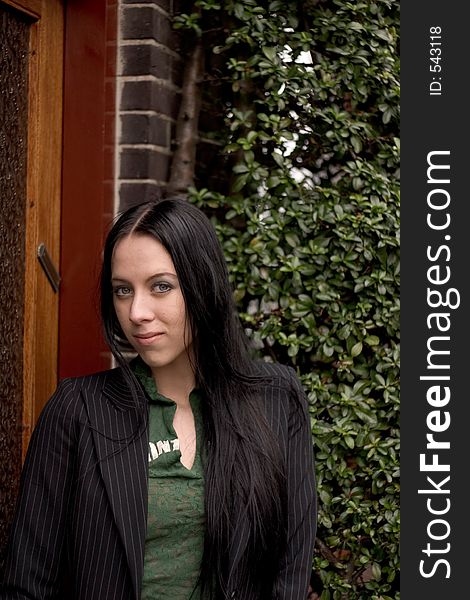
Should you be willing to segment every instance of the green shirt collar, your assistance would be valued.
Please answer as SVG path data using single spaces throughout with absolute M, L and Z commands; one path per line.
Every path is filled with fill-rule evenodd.
M 174 401 L 159 393 L 157 388 L 156 383 L 149 366 L 144 362 L 140 356 L 136 356 L 130 363 L 130 367 L 143 387 L 150 400 L 150 401 L 158 403 L 169 404 L 175 405 Z M 190 399 L 200 399 L 200 391 L 198 388 L 194 388 L 190 394 Z

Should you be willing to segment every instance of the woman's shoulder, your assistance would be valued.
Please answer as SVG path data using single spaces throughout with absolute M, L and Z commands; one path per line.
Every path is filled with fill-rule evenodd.
M 61 379 L 58 384 L 57 389 L 80 390 L 80 391 L 90 389 L 100 389 L 109 385 L 122 383 L 124 385 L 124 379 L 122 369 L 121 367 L 115 367 L 115 368 L 103 370 L 88 374 L 69 377 Z
M 67 382 L 81 386 L 86 385 L 90 383 L 103 382 L 103 383 L 111 379 L 119 379 L 123 377 L 122 368 L 120 367 L 115 367 L 113 368 L 100 370 L 98 371 L 86 374 L 68 377 L 61 379 L 58 383 Z
M 82 375 L 67 377 L 59 380 L 54 396 L 57 395 L 61 396 L 75 394 L 88 390 L 100 390 L 111 383 L 123 381 L 122 370 L 120 367 L 111 369 L 98 371 L 93 373 Z
M 282 388 L 288 390 L 295 388 L 300 384 L 296 373 L 293 367 L 279 363 L 272 362 L 268 362 L 261 360 L 257 360 L 253 362 L 253 369 L 256 376 L 261 377 L 264 383 L 269 386 Z
M 44 407 L 43 411 L 44 415 L 60 414 L 64 418 L 72 418 L 77 416 L 84 408 L 84 401 L 88 395 L 97 396 L 104 392 L 107 388 L 114 389 L 125 388 L 125 383 L 122 373 L 122 369 L 118 367 L 113 369 L 105 370 L 89 374 L 64 378 L 59 381 L 54 392 Z
M 269 421 L 278 424 L 283 422 L 285 427 L 291 427 L 293 431 L 297 431 L 300 427 L 304 427 L 307 422 L 307 398 L 306 393 L 294 368 L 280 363 L 269 363 L 262 361 L 256 361 L 256 372 L 262 381 L 260 390 Z

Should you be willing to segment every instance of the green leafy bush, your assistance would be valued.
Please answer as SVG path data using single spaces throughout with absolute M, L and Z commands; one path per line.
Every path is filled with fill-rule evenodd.
M 218 84 L 211 87 L 210 96 L 226 126 L 207 133 L 221 145 L 211 164 L 230 172 L 223 185 L 210 186 L 211 172 L 201 169 L 189 197 L 211 216 L 224 247 L 242 320 L 257 351 L 266 358 L 295 366 L 309 398 L 319 494 L 319 526 L 313 568 L 320 583 L 321 599 L 399 599 L 399 115 L 398 3 L 386 0 L 352 3 L 344 0 L 263 2 L 245 0 L 224 2 L 196 1 L 193 13 L 178 15 L 177 24 L 209 37 L 208 52 L 216 56 Z

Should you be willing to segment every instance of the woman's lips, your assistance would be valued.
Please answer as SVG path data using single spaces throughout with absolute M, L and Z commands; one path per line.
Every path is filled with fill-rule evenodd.
M 150 332 L 152 333 L 140 334 L 136 334 L 133 336 L 137 343 L 144 346 L 149 345 L 153 343 L 157 340 L 164 335 L 163 332 Z

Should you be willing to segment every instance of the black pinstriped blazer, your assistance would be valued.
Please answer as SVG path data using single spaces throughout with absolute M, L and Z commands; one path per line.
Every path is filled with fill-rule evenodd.
M 143 567 L 147 506 L 148 432 L 144 427 L 140 436 L 128 443 L 140 422 L 120 368 L 96 374 L 62 381 L 42 412 L 32 436 L 22 474 L 20 492 L 7 555 L 4 581 L 0 594 L 2 600 L 24 599 L 97 600 L 139 600 Z M 292 368 L 264 364 L 264 374 L 272 376 L 272 382 L 263 388 L 267 417 L 278 437 L 287 460 L 289 513 L 288 520 L 289 546 L 276 585 L 274 597 L 279 600 L 305 600 L 311 568 L 316 524 L 316 499 L 312 444 L 304 394 Z M 236 531 L 236 541 L 231 552 L 230 578 L 232 599 L 250 600 L 255 597 L 236 576 L 247 539 L 247 527 L 242 521 Z M 299 398 L 302 410 L 295 410 Z

